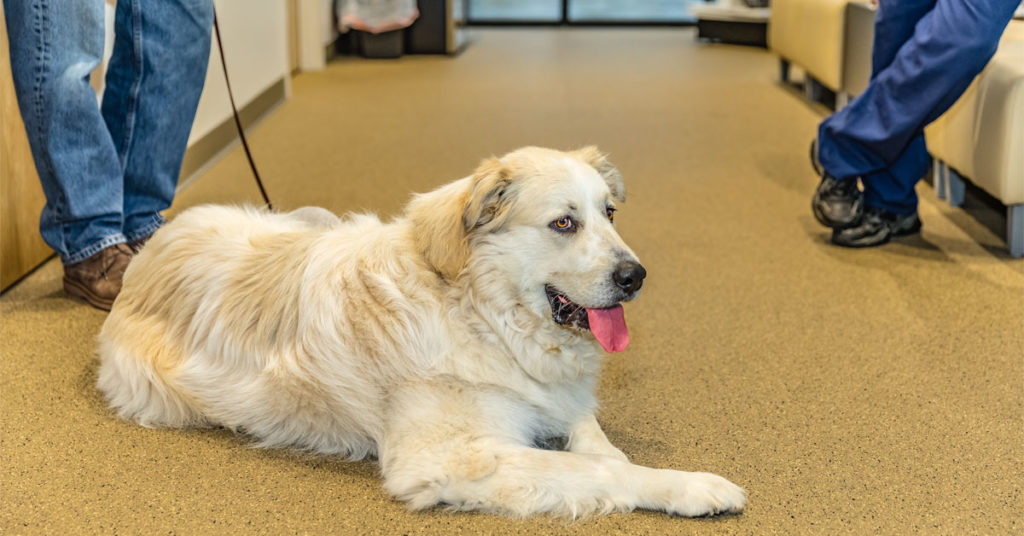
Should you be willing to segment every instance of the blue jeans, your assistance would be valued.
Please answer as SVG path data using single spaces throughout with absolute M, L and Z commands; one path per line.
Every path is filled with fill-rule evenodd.
M 915 185 L 927 172 L 930 161 L 923 134 L 924 127 L 945 112 L 962 94 L 995 53 L 1000 37 L 1020 0 L 880 0 L 876 19 L 872 61 L 872 78 L 865 92 L 820 124 L 818 135 L 819 159 L 826 172 L 837 178 L 861 177 L 865 190 L 865 204 L 900 214 L 914 213 L 917 207 Z
M 164 222 L 159 212 L 168 208 L 173 200 L 184 152 L 205 78 L 210 49 L 213 14 L 212 0 L 118 0 L 116 9 L 115 42 L 101 107 L 89 82 L 89 73 L 101 62 L 104 49 L 104 0 L 4 0 L 14 85 L 36 167 L 47 201 L 40 218 L 40 231 L 45 241 L 58 253 L 65 264 L 75 264 L 112 245 L 149 236 Z

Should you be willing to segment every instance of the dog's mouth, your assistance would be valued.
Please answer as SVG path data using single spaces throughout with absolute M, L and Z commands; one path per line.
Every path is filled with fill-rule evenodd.
M 565 295 L 555 288 L 550 285 L 545 285 L 545 292 L 551 308 L 554 321 L 560 325 L 588 331 L 590 329 L 588 316 L 585 308 L 569 300 Z
M 623 309 L 620 303 L 606 308 L 587 308 L 572 301 L 563 293 L 551 285 L 545 285 L 545 293 L 552 311 L 552 318 L 559 325 L 584 331 L 590 331 L 607 352 L 623 351 L 629 343 L 628 330 L 625 323 Z

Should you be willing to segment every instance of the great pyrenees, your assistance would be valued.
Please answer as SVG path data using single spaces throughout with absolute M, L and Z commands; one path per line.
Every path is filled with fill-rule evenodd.
M 691 517 L 743 510 L 745 492 L 719 475 L 638 467 L 609 442 L 596 420 L 595 384 L 604 352 L 622 350 L 629 341 L 621 304 L 637 296 L 646 272 L 613 227 L 614 211 L 626 198 L 621 173 L 594 147 L 568 152 L 529 147 L 483 162 L 473 175 L 413 198 L 402 216 L 385 224 L 370 214 L 338 218 L 321 208 L 274 214 L 261 209 L 202 206 L 185 211 L 157 232 L 127 268 L 123 288 L 99 334 L 100 370 L 97 384 L 120 416 L 150 427 L 221 426 L 248 435 L 264 447 L 292 447 L 353 458 L 378 457 L 387 492 L 417 509 L 438 505 L 519 516 L 543 513 L 572 517 L 645 508 Z M 565 438 L 558 450 L 538 448 L 552 438 Z

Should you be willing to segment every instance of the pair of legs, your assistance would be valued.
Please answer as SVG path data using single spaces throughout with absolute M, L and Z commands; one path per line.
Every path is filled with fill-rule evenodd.
M 90 72 L 102 61 L 104 49 L 105 0 L 4 0 L 14 86 L 36 166 L 47 202 L 40 218 L 41 237 L 59 254 L 64 265 L 77 264 L 113 246 L 146 238 L 164 222 L 160 213 L 171 205 L 187 141 L 205 78 L 210 49 L 213 14 L 212 0 L 118 0 L 115 17 L 115 41 L 101 106 L 89 82 Z
M 872 55 L 872 77 L 867 89 L 847 106 L 823 121 L 819 127 L 817 142 L 817 157 L 826 174 L 841 181 L 862 181 L 864 208 L 880 210 L 896 216 L 916 215 L 917 203 L 915 185 L 927 172 L 930 162 L 923 134 L 924 127 L 948 109 L 962 94 L 995 53 L 999 39 L 1019 2 L 1015 0 L 993 0 L 989 2 L 973 2 L 969 0 L 879 0 Z

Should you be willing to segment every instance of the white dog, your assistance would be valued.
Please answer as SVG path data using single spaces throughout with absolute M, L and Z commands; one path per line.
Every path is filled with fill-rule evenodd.
M 386 224 L 367 214 L 341 220 L 319 208 L 285 214 L 210 205 L 187 210 L 156 233 L 127 269 L 123 289 L 101 331 L 99 387 L 122 417 L 150 426 L 222 426 L 254 437 L 262 447 L 295 447 L 354 458 L 378 456 L 387 491 L 417 509 L 440 505 L 522 516 L 539 513 L 573 516 L 645 508 L 691 517 L 743 510 L 745 492 L 718 475 L 636 467 L 606 437 L 596 421 L 594 388 L 603 352 L 621 350 L 628 340 L 620 303 L 636 297 L 646 273 L 613 226 L 613 212 L 626 195 L 620 173 L 593 147 L 568 153 L 529 147 L 483 163 L 473 175 L 412 199 L 404 216 Z M 566 438 L 565 452 L 536 448 L 546 438 Z

